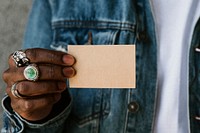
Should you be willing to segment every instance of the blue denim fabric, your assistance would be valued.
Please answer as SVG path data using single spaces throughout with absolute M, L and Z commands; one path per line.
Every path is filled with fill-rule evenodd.
M 58 50 L 67 51 L 67 45 L 83 45 L 88 43 L 88 33 L 92 33 L 92 45 L 118 45 L 123 44 L 132 45 L 136 45 L 136 81 L 137 87 L 134 89 L 114 89 L 110 88 L 104 89 L 75 89 L 69 88 L 71 95 L 71 100 L 69 105 L 58 115 L 54 118 L 41 124 L 36 124 L 28 122 L 12 111 L 8 95 L 3 99 L 2 104 L 5 110 L 4 127 L 2 133 L 11 131 L 15 133 L 25 132 L 30 133 L 38 132 L 55 133 L 61 132 L 66 133 L 150 133 L 153 131 L 157 94 L 157 48 L 154 21 L 151 8 L 151 3 L 147 0 L 81 0 L 35 0 L 32 9 L 28 23 L 24 41 L 24 48 L 32 48 L 37 47 Z M 193 38 L 191 43 L 189 69 L 189 97 L 190 125 L 191 133 L 196 133 L 200 132 L 200 122 L 194 118 L 200 114 L 200 78 L 199 74 L 200 68 L 200 53 L 196 52 L 195 48 L 200 46 L 200 22 L 198 22 L 194 31 Z

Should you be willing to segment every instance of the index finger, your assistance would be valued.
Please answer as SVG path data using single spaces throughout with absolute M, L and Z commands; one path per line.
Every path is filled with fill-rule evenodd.
M 29 59 L 31 63 L 44 63 L 55 64 L 59 65 L 72 66 L 75 62 L 75 58 L 73 56 L 63 52 L 59 51 L 50 50 L 46 49 L 38 48 L 31 48 L 33 49 L 29 49 L 25 50 L 26 55 L 28 59 Z M 9 58 L 12 59 L 12 57 Z

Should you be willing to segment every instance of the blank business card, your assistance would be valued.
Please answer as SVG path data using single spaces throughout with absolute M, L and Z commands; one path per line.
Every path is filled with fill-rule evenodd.
M 76 63 L 73 68 L 75 68 L 77 73 L 74 77 L 69 79 L 70 88 L 135 88 L 136 84 L 135 63 L 136 65 L 135 45 L 68 45 L 68 53 L 72 55 L 76 58 Z

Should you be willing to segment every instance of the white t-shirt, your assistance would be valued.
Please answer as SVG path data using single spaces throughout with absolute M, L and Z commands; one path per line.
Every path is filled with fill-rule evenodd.
M 199 17 L 200 13 L 200 0 L 182 0 L 184 1 L 176 0 L 151 0 L 153 7 L 157 33 L 158 51 L 158 96 L 156 117 L 155 120 L 154 133 L 189 133 L 189 124 L 188 93 L 188 73 L 189 51 L 191 40 L 193 30 L 196 22 Z

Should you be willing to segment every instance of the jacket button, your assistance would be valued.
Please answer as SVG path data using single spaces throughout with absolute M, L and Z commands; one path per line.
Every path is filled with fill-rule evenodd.
M 128 110 L 133 113 L 135 113 L 139 110 L 139 106 L 138 103 L 137 103 L 133 101 L 134 102 L 130 102 L 128 105 Z

